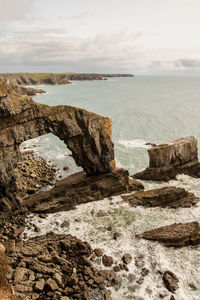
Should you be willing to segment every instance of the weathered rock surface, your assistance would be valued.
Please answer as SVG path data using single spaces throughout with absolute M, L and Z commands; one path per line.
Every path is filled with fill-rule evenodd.
M 45 236 L 41 236 L 30 239 L 19 244 L 15 252 L 10 253 L 7 248 L 10 267 L 9 274 L 9 282 L 13 283 L 16 294 L 20 299 L 40 299 L 68 299 L 64 297 L 71 299 L 93 299 L 93 291 L 94 289 L 101 300 L 108 294 L 107 286 L 116 285 L 120 284 L 122 278 L 110 269 L 101 270 L 94 267 L 90 258 L 93 251 L 89 244 L 78 239 L 70 235 L 59 235 L 50 233 Z M 57 294 L 58 298 L 54 296 Z
M 165 187 L 160 189 L 156 189 L 144 191 L 139 191 L 132 194 L 126 196 L 122 196 L 122 198 L 126 201 L 128 201 L 131 206 L 136 206 L 140 205 L 142 206 L 153 207 L 157 206 L 164 207 L 176 208 L 181 207 L 191 207 L 191 206 L 196 204 L 200 199 L 197 197 L 192 193 L 188 192 L 184 189 L 182 188 L 178 188 L 171 186 L 169 187 Z
M 134 77 L 134 75 L 128 74 L 106 74 L 84 73 L 34 73 L 9 73 L 5 74 L 1 74 L 1 76 L 8 78 L 11 82 L 12 84 L 17 85 L 46 85 L 65 84 L 69 84 L 71 80 L 81 80 L 79 81 L 88 80 L 102 80 L 104 76 L 105 77 Z
M 190 245 L 195 245 L 199 243 L 200 243 L 200 227 L 199 223 L 194 221 L 195 222 L 181 223 L 175 223 L 168 226 L 161 227 L 153 230 L 147 231 L 142 234 L 141 235 L 142 238 L 154 241 L 157 241 L 164 244 L 166 246 L 171 246 L 178 247 Z
M 66 143 L 72 154 L 78 166 L 82 166 L 87 174 L 93 175 L 112 172 L 115 168 L 114 153 L 113 144 L 111 138 L 111 131 L 112 121 L 108 118 L 102 117 L 96 114 L 80 109 L 69 106 L 63 106 L 51 107 L 34 102 L 30 97 L 17 95 L 11 85 L 9 85 L 5 79 L 0 79 L 0 193 L 1 197 L 7 195 L 5 190 L 8 185 L 12 185 L 12 171 L 21 155 L 19 148 L 20 144 L 26 140 L 49 133 L 53 133 Z
M 133 186 L 129 184 L 129 176 L 128 172 L 123 169 L 116 169 L 114 172 L 110 173 L 93 176 L 89 176 L 84 172 L 80 172 L 72 175 L 62 180 L 56 182 L 55 188 L 48 191 L 42 192 L 23 199 L 22 206 L 27 207 L 29 211 L 44 213 L 50 213 L 58 211 L 75 209 L 76 205 L 84 203 L 103 199 L 110 196 L 114 195 L 118 195 L 124 193 L 133 191 Z
M 178 283 L 179 281 L 177 277 L 173 272 L 169 271 L 165 271 L 163 275 L 163 281 L 166 287 L 170 292 L 174 293 L 179 287 Z
M 192 176 L 196 177 L 200 177 L 200 163 L 198 162 L 197 143 L 196 139 L 193 137 L 185 137 L 166 144 L 162 144 L 148 149 L 149 159 L 149 167 L 145 170 L 141 172 L 134 174 L 133 178 L 146 180 L 150 180 L 167 181 L 175 178 L 177 174 L 183 173 Z

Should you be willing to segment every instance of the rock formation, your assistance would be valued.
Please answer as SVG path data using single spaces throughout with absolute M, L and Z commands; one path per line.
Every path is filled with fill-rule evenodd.
M 38 194 L 23 199 L 22 206 L 28 208 L 29 211 L 40 213 L 52 213 L 57 211 L 70 210 L 74 209 L 78 204 L 84 203 L 97 200 L 100 200 L 110 196 L 117 195 L 124 193 L 130 192 L 134 190 L 138 190 L 138 186 L 129 181 L 129 176 L 128 171 L 121 169 L 117 169 L 110 173 L 93 176 L 88 177 L 85 172 L 76 173 L 64 179 L 57 182 L 54 188 L 48 191 L 42 192 Z
M 104 74 L 84 73 L 8 73 L 0 75 L 4 77 L 8 78 L 13 85 L 27 86 L 30 85 L 53 85 L 64 84 L 68 84 L 71 82 L 69 81 L 77 80 L 81 81 L 86 80 L 101 80 L 106 77 L 134 77 L 134 75 L 128 74 Z
M 200 199 L 197 197 L 192 193 L 187 192 L 186 190 L 182 188 L 178 188 L 170 186 L 171 187 L 165 187 L 160 189 L 156 189 L 144 191 L 139 191 L 132 194 L 126 196 L 122 196 L 122 198 L 126 201 L 128 201 L 131 206 L 138 206 L 138 205 L 150 207 L 154 207 L 156 206 L 173 208 L 184 207 L 191 207 L 191 206 L 196 204 Z
M 199 223 L 194 221 L 195 222 L 181 223 L 175 223 L 168 226 L 161 227 L 153 230 L 147 231 L 142 234 L 141 235 L 142 238 L 154 241 L 157 241 L 164 244 L 166 246 L 170 246 L 179 247 L 189 245 L 195 245 L 199 243 L 200 243 L 200 227 Z
M 145 170 L 134 175 L 133 174 L 133 178 L 139 179 L 150 180 L 167 181 L 175 178 L 177 174 L 183 173 L 192 176 L 196 177 L 200 177 L 200 163 L 198 162 L 197 143 L 196 139 L 193 137 L 185 137 L 166 144 L 162 144 L 148 149 L 149 159 L 149 167 Z
M 48 133 L 53 133 L 65 142 L 65 143 L 72 152 L 73 157 L 78 166 L 81 166 L 88 175 L 94 175 L 111 172 L 115 170 L 114 149 L 111 137 L 111 129 L 112 123 L 111 119 L 103 117 L 93 113 L 84 110 L 69 106 L 60 106 L 52 107 L 35 103 L 30 97 L 17 95 L 12 86 L 8 84 L 5 79 L 0 79 L 0 194 L 4 196 L 7 185 L 12 184 L 12 173 L 17 161 L 20 157 L 20 152 L 19 147 L 22 142 Z

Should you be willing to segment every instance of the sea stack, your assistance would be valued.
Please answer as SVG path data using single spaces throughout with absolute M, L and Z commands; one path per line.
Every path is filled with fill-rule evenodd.
M 175 178 L 177 174 L 183 173 L 192 176 L 196 177 L 200 177 L 200 164 L 198 160 L 197 140 L 192 136 L 186 137 L 164 144 L 159 145 L 148 149 L 149 159 L 149 167 L 145 170 L 141 172 L 134 174 L 132 178 L 147 180 L 167 181 Z

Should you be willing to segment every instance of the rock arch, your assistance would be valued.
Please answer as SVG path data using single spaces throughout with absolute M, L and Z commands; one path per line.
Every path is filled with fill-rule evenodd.
M 0 188 L 3 189 L 10 181 L 12 177 L 12 170 L 20 156 L 20 152 L 19 147 L 22 142 L 48 133 L 52 133 L 60 138 L 68 147 L 72 151 L 72 155 L 77 165 L 82 167 L 88 175 L 94 175 L 111 172 L 115 169 L 114 152 L 114 147 L 111 138 L 111 132 L 112 120 L 84 110 L 70 106 L 58 106 L 52 107 L 34 102 L 30 97 L 17 95 L 9 82 L 4 79 L 0 78 Z

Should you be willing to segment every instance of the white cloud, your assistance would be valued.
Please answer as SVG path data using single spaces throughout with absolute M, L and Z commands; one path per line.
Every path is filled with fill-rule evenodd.
M 10 21 L 12 22 L 17 20 L 21 20 L 28 16 L 28 15 L 32 9 L 33 5 L 33 0 L 0 0 L 0 21 Z

